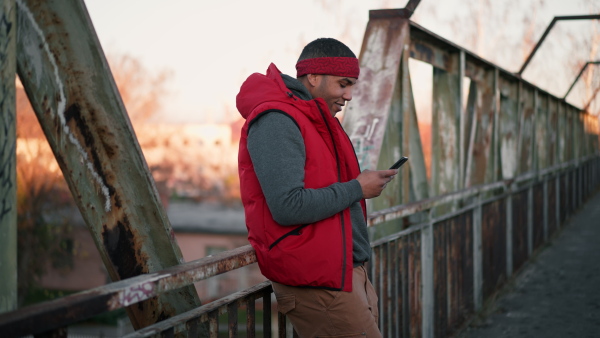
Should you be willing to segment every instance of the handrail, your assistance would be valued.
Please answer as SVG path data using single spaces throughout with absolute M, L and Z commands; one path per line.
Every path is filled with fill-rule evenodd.
M 537 171 L 531 171 L 520 175 L 515 178 L 472 187 L 411 203 L 399 205 L 373 212 L 368 215 L 368 225 L 372 226 L 389 221 L 398 219 L 415 213 L 420 212 L 458 200 L 461 200 L 476 195 L 492 191 L 501 188 L 509 189 L 516 183 L 521 183 L 531 179 L 545 176 L 553 173 L 562 171 L 579 163 L 598 156 L 599 155 L 592 155 L 562 163 Z
M 119 281 L 54 300 L 25 307 L 16 311 L 0 314 L 0 336 L 22 336 L 28 334 L 36 334 L 63 327 L 89 318 L 93 316 L 132 305 L 155 296 L 163 292 L 180 288 L 191 284 L 256 262 L 256 256 L 250 244 L 242 247 L 171 267 L 155 273 L 146 274 Z

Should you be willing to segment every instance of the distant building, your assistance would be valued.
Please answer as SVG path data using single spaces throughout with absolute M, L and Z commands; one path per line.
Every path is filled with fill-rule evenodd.
M 218 197 L 235 198 L 239 196 L 239 187 L 237 171 L 237 159 L 239 139 L 232 136 L 232 127 L 228 124 L 203 124 L 163 125 L 144 125 L 136 128 L 141 147 L 148 164 L 158 185 L 164 184 L 167 190 L 177 195 L 202 200 Z
M 239 208 L 233 209 L 213 204 L 204 203 L 200 204 L 189 202 L 171 203 L 168 212 L 168 216 L 175 233 L 177 242 L 182 252 L 184 260 L 188 262 L 221 252 L 234 249 L 248 244 L 243 209 Z M 46 274 L 41 281 L 42 286 L 49 289 L 79 291 L 101 286 L 110 282 L 110 279 L 89 231 L 83 221 L 78 212 L 72 219 L 77 225 L 73 227 L 74 252 L 73 269 L 56 269 L 49 267 Z M 266 280 L 259 271 L 258 266 L 254 265 L 208 279 L 195 285 L 201 300 L 207 302 L 223 297 L 236 291 L 242 290 Z

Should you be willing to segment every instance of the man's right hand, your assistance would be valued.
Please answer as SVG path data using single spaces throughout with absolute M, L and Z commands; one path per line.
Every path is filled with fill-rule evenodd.
M 368 199 L 373 198 L 379 196 L 388 183 L 391 181 L 398 172 L 397 168 L 390 170 L 379 170 L 377 171 L 365 170 L 355 179 L 360 183 L 362 190 L 363 194 L 363 198 Z

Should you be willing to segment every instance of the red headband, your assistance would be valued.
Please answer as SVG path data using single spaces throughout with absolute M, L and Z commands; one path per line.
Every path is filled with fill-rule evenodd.
M 354 57 L 321 57 L 317 58 L 313 58 L 300 61 L 296 64 L 297 78 L 307 74 L 315 74 L 339 76 L 345 77 L 358 78 L 360 71 L 358 59 Z

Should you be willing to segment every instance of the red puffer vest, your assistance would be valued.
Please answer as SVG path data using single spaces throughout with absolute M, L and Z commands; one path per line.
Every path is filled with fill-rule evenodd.
M 348 208 L 331 217 L 312 224 L 300 224 L 293 226 L 282 226 L 273 220 L 255 172 L 247 147 L 248 128 L 252 121 L 263 113 L 270 112 L 278 112 L 290 116 L 297 124 L 303 137 L 306 151 L 305 176 L 305 188 L 322 188 L 337 182 L 347 182 L 357 177 L 360 171 L 354 150 L 350 141 L 337 119 L 331 116 L 324 100 L 320 99 L 305 101 L 293 95 L 285 85 L 276 66 L 271 63 L 265 75 L 254 73 L 244 83 L 237 97 L 237 108 L 246 121 L 242 129 L 238 160 L 242 202 L 244 206 L 249 240 L 256 252 L 260 269 L 263 275 L 269 279 L 286 285 L 316 287 L 347 291 L 352 291 L 353 248 L 350 212 Z M 363 199 L 362 204 L 364 213 L 365 207 Z

